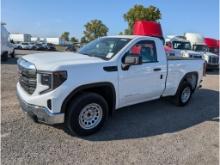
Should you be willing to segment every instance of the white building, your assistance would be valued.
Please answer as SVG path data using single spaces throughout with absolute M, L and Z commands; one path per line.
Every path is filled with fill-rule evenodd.
M 46 42 L 49 43 L 57 45 L 67 45 L 72 44 L 68 41 L 66 41 L 60 38 L 56 37 L 52 38 L 46 38 Z
M 40 37 L 39 41 L 41 42 L 45 42 L 43 43 L 47 42 L 46 38 L 42 37 Z
M 40 38 L 38 37 L 31 37 L 31 42 L 35 42 L 40 41 Z
M 15 42 L 30 42 L 31 40 L 31 35 L 29 34 L 15 33 L 11 33 L 9 37 L 11 41 L 12 40 Z

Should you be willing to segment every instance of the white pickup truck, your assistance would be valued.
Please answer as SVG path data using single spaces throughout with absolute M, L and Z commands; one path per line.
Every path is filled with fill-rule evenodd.
M 79 135 L 89 135 L 99 130 L 103 125 L 107 118 L 114 110 L 127 106 L 151 100 L 159 99 L 161 97 L 171 96 L 177 105 L 182 106 L 188 103 L 195 89 L 201 85 L 203 75 L 204 63 L 203 59 L 186 59 L 179 57 L 170 57 L 173 59 L 167 59 L 162 42 L 157 38 L 142 36 L 110 36 L 97 39 L 84 46 L 78 53 L 63 52 L 43 53 L 28 55 L 24 56 L 18 60 L 19 80 L 17 84 L 17 93 L 22 109 L 37 120 L 49 124 L 65 123 L 70 132 L 74 132 Z
M 5 27 L 5 23 L 1 23 L 1 38 L 0 42 L 1 46 L 1 61 L 7 61 L 7 60 L 9 56 L 10 55 L 13 59 L 15 56 L 15 52 L 14 47 L 9 41 L 9 33 Z

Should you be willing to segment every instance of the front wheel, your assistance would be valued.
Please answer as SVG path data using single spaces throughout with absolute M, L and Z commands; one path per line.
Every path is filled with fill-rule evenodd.
M 190 83 L 188 82 L 184 82 L 179 88 L 175 96 L 174 97 L 174 101 L 177 106 L 183 106 L 187 104 L 189 102 L 192 95 L 192 88 Z
M 96 132 L 103 127 L 105 121 L 106 121 L 108 113 L 108 105 L 105 99 L 101 96 L 95 93 L 84 93 L 80 95 L 75 99 L 74 99 L 68 108 L 68 112 L 66 118 L 66 124 L 72 135 L 74 132 L 78 135 L 80 135 L 84 136 L 92 134 Z
M 4 52 L 1 56 L 1 61 L 7 61 L 8 59 L 8 52 Z
M 13 58 L 15 58 L 15 50 L 13 50 L 13 52 L 9 55 Z

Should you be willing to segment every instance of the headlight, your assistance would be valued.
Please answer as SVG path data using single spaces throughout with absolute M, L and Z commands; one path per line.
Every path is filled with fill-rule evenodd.
M 40 92 L 40 94 L 46 93 L 47 92 L 53 90 L 62 84 L 67 78 L 67 72 L 65 71 L 58 71 L 56 72 L 48 73 L 44 72 L 46 73 L 40 73 L 41 84 L 44 85 L 48 86 L 49 87 L 45 90 Z
M 189 57 L 189 54 L 186 52 L 182 51 L 181 53 L 182 57 Z

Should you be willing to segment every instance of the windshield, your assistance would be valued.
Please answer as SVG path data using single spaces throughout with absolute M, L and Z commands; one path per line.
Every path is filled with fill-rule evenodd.
M 110 59 L 122 49 L 131 39 L 125 38 L 99 38 L 89 43 L 83 47 L 79 50 L 79 53 L 91 56 L 97 57 L 108 60 L 109 59 Z
M 176 49 L 186 50 L 190 50 L 191 49 L 191 45 L 190 42 L 174 41 L 173 42 L 173 48 Z
M 208 51 L 215 54 L 219 54 L 219 48 L 211 47 L 207 50 L 210 50 Z
M 193 45 L 193 50 L 196 51 L 205 51 L 205 53 L 208 49 L 209 48 L 205 45 Z

